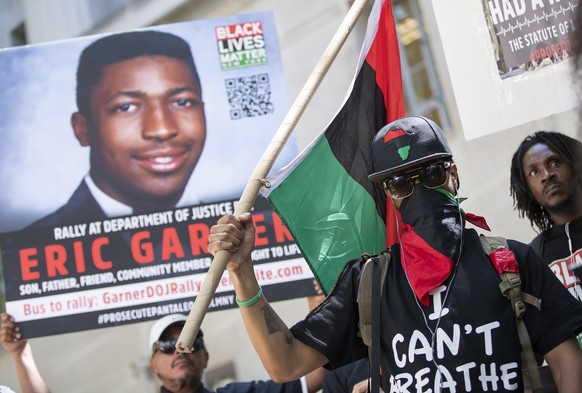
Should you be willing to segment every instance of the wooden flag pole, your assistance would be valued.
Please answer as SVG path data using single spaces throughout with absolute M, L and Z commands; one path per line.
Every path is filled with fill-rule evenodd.
M 346 40 L 369 0 L 355 0 L 353 4 L 319 60 L 307 81 L 260 159 L 244 189 L 234 214 L 239 215 L 250 211 L 254 204 L 265 179 L 298 121 Z M 204 317 L 225 269 L 230 255 L 228 251 L 222 250 L 216 253 L 180 335 L 177 342 L 176 347 L 180 352 L 190 352 Z

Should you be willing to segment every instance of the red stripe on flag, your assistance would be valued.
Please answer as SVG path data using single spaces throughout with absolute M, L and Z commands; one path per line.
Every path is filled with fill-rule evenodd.
M 385 0 L 382 9 L 375 38 L 366 57 L 366 61 L 376 72 L 376 82 L 383 93 L 387 116 L 386 123 L 388 123 L 404 116 L 404 104 L 402 94 L 402 84 L 400 62 L 400 56 L 398 42 L 392 9 L 392 5 L 390 0 Z M 400 218 L 390 197 L 387 197 L 386 206 L 386 247 L 398 242 L 397 226 L 397 222 Z
M 404 104 L 402 94 L 402 84 L 398 41 L 391 4 L 391 0 L 385 0 L 382 9 L 376 35 L 369 51 L 366 57 L 366 61 L 376 72 L 376 82 L 382 91 L 384 96 L 384 101 L 387 112 L 387 123 L 397 119 L 404 115 Z

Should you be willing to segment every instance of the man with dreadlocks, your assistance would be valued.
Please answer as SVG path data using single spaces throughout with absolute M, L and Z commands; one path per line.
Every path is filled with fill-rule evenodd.
M 539 131 L 525 138 L 512 158 L 510 190 L 514 200 L 514 206 L 522 217 L 528 217 L 533 228 L 539 230 L 539 235 L 532 240 L 531 246 L 549 265 L 555 274 L 575 298 L 582 301 L 582 289 L 579 279 L 571 271 L 578 265 L 582 265 L 582 142 L 563 134 L 555 132 Z
M 550 267 L 556 276 L 575 298 L 582 302 L 582 288 L 580 278 L 574 273 L 577 267 L 579 277 L 582 265 L 582 142 L 557 132 L 538 131 L 524 139 L 512 157 L 510 189 L 514 202 L 514 208 L 518 210 L 520 217 L 526 217 L 530 220 L 532 227 L 539 232 L 530 245 Z M 546 388 L 552 386 L 550 373 L 546 366 L 539 369 Z M 582 334 L 578 334 L 578 342 L 582 347 Z M 540 356 L 537 361 L 542 364 L 543 360 Z M 558 390 L 543 390 L 549 392 Z

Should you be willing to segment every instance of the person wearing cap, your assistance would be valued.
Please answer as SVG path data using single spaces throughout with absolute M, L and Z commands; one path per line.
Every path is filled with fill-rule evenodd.
M 380 301 L 380 351 L 382 376 L 391 376 L 382 381 L 383 390 L 393 392 L 488 392 L 523 392 L 521 348 L 511 303 L 499 291 L 500 278 L 489 256 L 485 253 L 476 229 L 466 227 L 467 222 L 486 228 L 484 219 L 463 211 L 460 206 L 458 169 L 443 132 L 432 120 L 419 116 L 400 118 L 382 128 L 373 139 L 372 157 L 374 168 L 369 180 L 382 185 L 386 194 L 392 198 L 401 218 L 398 230 L 400 242 L 390 247 L 391 257 Z M 212 253 L 227 249 L 230 253 L 227 269 L 234 286 L 245 326 L 253 344 L 271 378 L 280 382 L 293 379 L 318 367 L 335 368 L 368 356 L 368 348 L 359 336 L 357 295 L 364 258 L 349 261 L 328 297 L 302 320 L 289 329 L 262 295 L 253 270 L 251 255 L 255 233 L 250 215 L 246 213 L 239 216 L 225 215 L 211 229 L 208 248 Z M 573 337 L 582 330 L 582 307 L 555 278 L 552 272 L 527 245 L 509 240 L 509 246 L 519 266 L 522 290 L 541 300 L 543 306 L 539 310 L 528 305 L 524 320 L 535 351 L 544 354 L 561 392 L 582 392 L 582 352 Z
M 203 385 L 203 374 L 208 364 L 209 354 L 205 346 L 202 329 L 199 331 L 193 344 L 192 353 L 181 353 L 176 350 L 176 343 L 187 318 L 184 314 L 172 314 L 157 320 L 150 328 L 149 343 L 152 353 L 150 364 L 152 370 L 158 377 L 161 383 L 160 393 L 212 393 Z M 283 383 L 277 383 L 270 381 L 233 382 L 217 389 L 215 393 L 315 393 L 320 389 L 324 373 L 316 371 L 307 376 Z

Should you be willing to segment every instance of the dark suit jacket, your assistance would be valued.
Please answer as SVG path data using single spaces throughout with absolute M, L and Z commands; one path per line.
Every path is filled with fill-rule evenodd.
M 84 180 L 82 181 L 65 205 L 64 205 L 54 212 L 30 225 L 29 228 L 51 227 L 69 225 L 86 222 L 102 220 L 107 218 L 105 214 L 91 193 Z
M 70 225 L 100 221 L 106 220 L 108 218 L 95 199 L 84 181 L 82 181 L 65 205 L 64 205 L 54 212 L 30 225 L 27 229 L 24 239 L 34 237 L 32 241 L 37 244 L 44 244 L 44 242 L 50 242 L 52 237 L 52 232 L 51 228 Z M 112 233 L 103 234 L 108 238 L 108 245 L 101 250 L 103 259 L 109 261 L 113 261 L 116 269 L 135 267 L 130 246 L 131 231 L 123 231 Z M 85 245 L 87 259 L 91 254 L 91 243 L 88 239 Z M 87 273 L 99 272 L 95 267 L 88 263 Z M 67 239 L 60 242 L 63 244 L 68 244 L 77 239 Z

